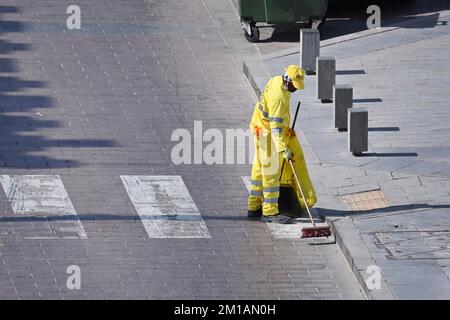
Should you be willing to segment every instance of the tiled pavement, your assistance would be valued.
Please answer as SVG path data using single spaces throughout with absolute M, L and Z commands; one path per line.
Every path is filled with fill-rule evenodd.
M 88 298 L 171 298 L 208 299 L 213 298 L 288 299 L 363 298 L 353 274 L 336 244 L 321 244 L 314 240 L 274 239 L 266 224 L 245 219 L 246 189 L 240 177 L 249 174 L 249 165 L 172 165 L 170 159 L 172 131 L 177 128 L 192 129 L 194 120 L 202 120 L 205 128 L 246 128 L 254 98 L 241 70 L 241 66 L 212 22 L 203 1 L 153 1 L 131 0 L 76 1 L 81 9 L 81 31 L 66 30 L 66 8 L 74 2 L 16 0 L 2 2 L 0 10 L 0 158 L 3 190 L 0 194 L 0 299 L 48 298 L 53 299 Z M 150 237 L 138 209 L 146 206 L 127 193 L 122 178 L 133 176 L 179 176 L 191 198 L 206 225 L 210 237 L 179 239 Z M 64 219 L 73 223 L 75 213 L 88 239 L 74 239 L 57 228 Z M 67 269 L 72 264 L 81 268 L 81 290 L 70 290 L 66 287 Z M 54 235 L 58 239 L 30 238 L 26 235 Z M 50 215 L 58 206 L 65 215 Z M 167 192 L 158 194 L 167 201 Z M 197 213 L 192 206 L 189 213 Z
M 298 126 L 313 181 L 318 191 L 317 210 L 335 224 L 341 239 L 337 239 L 360 282 L 364 287 L 367 265 L 375 264 L 380 268 L 384 284 L 383 291 L 364 289 L 371 296 L 377 298 L 422 299 L 446 299 L 450 298 L 449 245 L 450 172 L 449 105 L 449 78 L 450 10 L 443 10 L 390 27 L 345 36 L 321 42 L 321 55 L 337 57 L 337 84 L 352 84 L 354 92 L 354 107 L 366 107 L 369 112 L 369 152 L 364 157 L 354 157 L 347 150 L 347 133 L 339 133 L 332 126 L 332 104 L 321 104 L 316 97 L 316 76 L 306 78 L 306 90 L 302 95 L 303 109 Z M 265 76 L 279 74 L 283 66 L 299 61 L 298 50 L 285 51 L 261 57 L 262 63 L 267 70 Z M 369 200 L 355 208 L 345 203 L 349 196 L 372 191 L 382 192 L 384 209 L 372 209 L 365 207 L 371 204 Z M 253 69 L 257 85 L 261 87 L 263 76 L 260 68 Z M 252 60 L 249 66 L 256 66 Z M 293 99 L 292 109 L 297 99 Z

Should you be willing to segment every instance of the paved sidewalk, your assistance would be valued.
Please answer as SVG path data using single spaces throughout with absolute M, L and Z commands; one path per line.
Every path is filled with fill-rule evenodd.
M 450 221 L 448 217 L 450 210 L 450 106 L 450 11 L 441 11 L 430 15 L 406 21 L 394 27 L 360 32 L 322 41 L 320 55 L 337 57 L 337 84 L 352 84 L 354 92 L 354 107 L 366 107 L 369 112 L 369 152 L 363 157 L 353 157 L 347 150 L 347 134 L 337 132 L 332 126 L 332 104 L 321 104 L 316 98 L 316 76 L 308 76 L 301 98 L 303 104 L 297 128 L 301 133 L 300 139 L 306 154 L 313 181 L 318 192 L 317 210 L 333 225 L 337 240 L 360 283 L 369 297 L 377 299 L 450 299 Z M 245 61 L 245 71 L 256 91 L 260 90 L 269 76 L 280 74 L 285 66 L 299 61 L 298 49 L 291 49 Z M 378 265 L 382 274 L 381 290 L 369 290 L 365 281 L 369 275 L 365 271 L 369 265 Z M 295 107 L 298 97 L 293 97 L 291 109 Z

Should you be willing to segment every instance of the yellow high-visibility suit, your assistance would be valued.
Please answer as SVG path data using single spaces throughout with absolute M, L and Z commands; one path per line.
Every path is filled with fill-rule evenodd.
M 282 157 L 280 153 L 287 148 L 287 140 L 286 132 L 290 124 L 290 109 L 289 111 L 291 93 L 283 86 L 283 80 L 282 76 L 277 76 L 270 79 L 261 95 L 261 99 L 255 106 L 252 118 L 250 123 L 250 127 L 254 135 L 255 152 L 251 175 L 251 188 L 250 195 L 248 199 L 248 209 L 254 211 L 259 210 L 262 205 L 263 215 L 269 216 L 278 214 L 278 203 Z
M 312 207 L 316 202 L 315 194 L 307 172 L 300 144 L 294 135 L 291 140 L 290 119 L 290 99 L 291 93 L 284 87 L 282 76 L 277 76 L 270 79 L 261 95 L 261 99 L 255 106 L 250 126 L 254 136 L 254 158 L 251 175 L 251 190 L 248 199 L 248 210 L 256 211 L 262 208 L 263 216 L 271 216 L 279 213 L 278 204 L 281 169 L 284 159 L 281 154 L 287 148 L 293 151 L 296 171 L 302 181 L 305 178 L 301 185 L 307 199 L 307 207 Z M 296 189 L 295 184 L 292 180 L 292 172 L 287 161 L 283 168 L 283 183 L 288 183 Z M 303 208 L 306 204 L 298 198 Z M 303 171 L 298 173 L 297 168 Z

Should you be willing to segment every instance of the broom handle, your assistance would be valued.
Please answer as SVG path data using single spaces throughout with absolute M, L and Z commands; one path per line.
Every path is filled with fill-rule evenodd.
M 309 216 L 314 227 L 315 229 L 316 227 L 316 225 L 313 218 L 308 206 L 307 202 L 300 184 L 297 174 L 293 165 L 292 160 L 288 160 L 290 164 L 295 177 L 296 182 L 301 194 L 306 208 Z
M 301 101 L 299 101 L 297 105 L 297 107 L 294 118 L 292 126 L 292 129 L 294 129 L 296 121 L 300 107 Z
M 294 117 L 294 118 L 291 129 L 294 130 L 295 125 L 297 118 L 300 107 L 301 101 L 299 101 L 297 105 L 296 111 Z M 280 180 L 281 180 L 285 164 L 286 159 L 283 159 L 283 161 L 281 169 Z

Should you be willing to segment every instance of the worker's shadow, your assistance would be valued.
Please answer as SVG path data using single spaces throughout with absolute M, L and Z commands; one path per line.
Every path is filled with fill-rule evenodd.
M 301 208 L 296 195 L 294 189 L 290 187 L 280 186 L 280 193 L 278 202 L 279 208 L 280 213 L 288 216 L 294 218 L 307 218 L 308 216 L 307 212 Z
M 450 204 L 438 204 L 434 205 L 423 203 L 416 203 L 414 204 L 396 205 L 383 208 L 372 209 L 368 210 L 360 210 L 356 211 L 348 210 L 338 210 L 326 208 L 316 207 L 316 210 L 319 215 L 323 217 L 354 217 L 356 216 L 361 217 L 365 215 L 387 215 L 385 216 L 393 215 L 408 214 L 406 213 L 416 212 L 421 209 L 425 211 L 436 209 L 450 209 Z
M 434 205 L 433 205 L 423 203 L 419 204 L 396 205 L 388 207 L 368 210 L 353 211 L 347 210 L 338 210 L 319 207 L 315 207 L 315 212 L 319 217 L 314 217 L 323 221 L 328 217 L 353 217 L 357 216 L 361 218 L 365 216 L 376 217 L 381 217 L 405 214 L 415 212 L 429 211 L 435 209 L 450 209 L 450 204 Z M 336 244 L 336 240 L 334 237 L 330 239 L 326 238 L 319 238 L 313 240 L 316 240 L 308 244 L 314 246 Z M 307 213 L 302 211 L 294 213 L 296 214 L 290 213 L 289 215 L 296 218 L 306 221 Z

